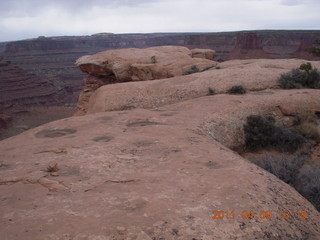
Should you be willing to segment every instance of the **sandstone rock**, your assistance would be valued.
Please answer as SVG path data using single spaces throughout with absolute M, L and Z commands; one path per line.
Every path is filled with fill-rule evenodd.
M 196 48 L 191 50 L 192 54 L 192 57 L 197 58 L 202 58 L 212 60 L 216 57 L 216 52 L 214 50 L 210 49 L 202 49 Z
M 144 48 L 153 46 L 178 45 L 190 48 L 204 48 L 213 49 L 217 52 L 216 61 L 224 61 L 233 58 L 237 59 L 250 57 L 261 58 L 281 58 L 296 57 L 311 60 L 319 60 L 320 57 L 310 53 L 310 49 L 315 47 L 319 48 L 320 30 L 286 31 L 265 31 L 206 33 L 167 33 L 145 34 L 100 34 L 88 36 L 43 37 L 19 41 L 0 43 L 0 59 L 3 55 L 4 59 L 0 64 L 5 68 L 15 66 L 19 68 L 11 72 L 8 80 L 7 70 L 0 71 L 0 101 L 2 97 L 12 97 L 16 103 L 34 107 L 39 104 L 47 106 L 65 104 L 74 106 L 78 99 L 79 93 L 82 89 L 82 82 L 78 80 L 85 75 L 73 64 L 74 60 L 80 57 L 85 53 L 91 54 L 108 49 L 131 48 Z M 0 132 L 0 138 L 8 137 L 22 131 L 18 131 L 12 124 L 7 132 Z M 36 124 L 41 114 L 33 116 L 32 121 Z M 259 46 L 260 50 L 251 50 Z M 57 118 L 48 118 L 47 122 Z M 6 84 L 1 83 L 5 78 Z M 30 89 L 24 88 L 33 85 Z M 22 80 L 21 84 L 16 84 Z M 1 91 L 6 88 L 5 92 Z
M 136 49 L 132 48 L 128 49 L 113 50 L 109 50 L 92 55 L 79 58 L 76 62 L 76 64 L 81 70 L 94 76 L 111 76 L 115 77 L 117 82 L 151 80 L 171 77 L 180 75 L 184 72 L 188 70 L 191 66 L 196 65 L 201 69 L 211 66 L 213 62 L 206 59 L 193 59 L 191 51 L 185 47 L 171 46 L 164 46 L 160 47 L 155 47 L 143 49 Z M 210 55 L 207 49 L 204 54 Z
M 143 49 L 137 49 L 133 48 L 129 49 L 110 50 L 87 56 L 83 56 L 76 61 L 76 65 L 83 71 L 89 74 L 89 76 L 85 78 L 85 85 L 83 90 L 80 94 L 77 114 L 80 115 L 86 112 L 87 106 L 92 93 L 98 88 L 104 84 L 134 81 L 140 81 L 170 78 L 176 76 L 180 76 L 191 69 L 193 66 L 197 66 L 198 71 L 201 71 L 211 67 L 216 63 L 212 61 L 214 51 L 197 49 L 197 55 L 202 54 L 203 58 L 192 58 L 192 52 L 185 47 L 171 46 L 162 46 Z
M 89 102 L 79 102 L 78 107 L 82 108 L 82 114 L 86 113 L 94 113 L 106 111 L 122 110 L 136 108 L 153 108 L 183 101 L 194 98 L 202 97 L 209 94 L 209 88 L 213 89 L 218 93 L 225 93 L 232 85 L 242 85 L 258 96 L 260 94 L 271 95 L 268 91 L 260 92 L 262 90 L 278 88 L 278 84 L 277 80 L 281 73 L 289 71 L 306 61 L 303 60 L 289 59 L 281 60 L 259 59 L 261 60 L 233 60 L 219 63 L 220 69 L 213 68 L 207 71 L 182 77 L 143 82 L 126 83 L 106 85 L 99 88 L 88 97 Z M 320 69 L 320 62 L 312 61 L 312 65 Z M 285 108 L 286 106 L 279 104 Z M 295 109 L 290 110 L 295 112 Z
M 180 239 L 252 239 L 256 238 L 301 239 L 317 240 L 320 236 L 319 212 L 295 190 L 272 175 L 252 164 L 230 149 L 239 146 L 244 133 L 242 127 L 246 117 L 251 114 L 281 114 L 278 107 L 281 103 L 289 109 L 317 108 L 319 101 L 318 90 L 303 89 L 293 90 L 273 90 L 251 92 L 241 96 L 222 94 L 193 99 L 152 110 L 136 109 L 129 111 L 97 113 L 79 117 L 73 117 L 46 124 L 0 142 L 0 148 L 2 163 L 0 184 L 1 205 L 0 212 L 2 219 L 0 223 L 1 237 L 5 239 L 75 239 L 87 238 L 92 239 Z M 59 162 L 59 176 L 52 177 L 43 171 L 52 162 Z M 213 219 L 213 211 L 235 211 L 235 218 Z M 73 134 L 45 135 L 43 133 L 68 129 Z M 273 215 L 270 219 L 262 219 L 258 217 L 262 211 L 271 211 Z M 43 149 L 62 149 L 67 149 L 65 154 L 48 153 Z M 292 214 L 290 219 L 281 218 L 278 211 L 288 211 Z M 297 211 L 307 211 L 309 219 L 299 219 Z M 256 218 L 252 219 L 246 217 L 245 211 L 255 211 Z M 107 141 L 95 141 L 98 139 L 107 139 Z M 17 224 L 23 221 L 23 225 Z

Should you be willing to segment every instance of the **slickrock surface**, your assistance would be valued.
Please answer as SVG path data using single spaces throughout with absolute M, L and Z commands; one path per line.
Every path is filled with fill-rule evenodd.
M 281 73 L 287 72 L 300 66 L 306 60 L 290 59 L 275 60 L 267 59 L 249 59 L 247 60 L 232 60 L 217 64 L 220 69 L 212 68 L 200 73 L 196 73 L 185 76 L 180 76 L 172 78 L 143 82 L 125 83 L 118 84 L 96 85 L 94 89 L 90 81 L 93 77 L 89 75 L 85 79 L 87 83 L 78 101 L 78 106 L 77 115 L 82 115 L 87 112 L 90 113 L 138 108 L 152 108 L 166 105 L 208 95 L 209 93 L 209 88 L 214 89 L 216 93 L 224 93 L 234 85 L 242 85 L 251 91 L 257 91 L 272 88 L 279 88 L 277 80 Z M 309 61 L 315 67 L 320 68 L 320 61 Z
M 83 90 L 80 94 L 78 108 L 78 116 L 86 112 L 89 99 L 92 93 L 102 85 L 114 83 L 136 81 L 142 81 L 169 78 L 183 75 L 191 71 L 205 71 L 206 69 L 213 68 L 217 63 L 211 60 L 215 57 L 215 51 L 208 49 L 197 49 L 191 52 L 187 47 L 171 46 L 162 46 L 143 49 L 138 49 L 134 48 L 130 49 L 110 50 L 105 51 L 92 55 L 83 56 L 76 61 L 76 65 L 84 72 L 90 74 L 85 79 L 85 85 Z
M 319 108 L 319 90 L 270 90 L 250 93 L 240 96 L 222 94 L 195 99 L 152 110 L 137 109 L 129 111 L 116 111 L 69 118 L 46 124 L 1 142 L 0 213 L 2 217 L 0 222 L 1 238 L 5 240 L 24 239 L 114 239 L 251 239 L 319 239 L 320 233 L 319 212 L 292 188 L 272 175 L 258 168 L 228 148 L 243 137 L 242 124 L 248 114 L 259 113 L 272 113 L 277 117 L 283 117 L 278 105 L 286 107 L 287 111 L 294 112 L 300 108 Z M 255 211 L 257 217 L 261 211 L 272 211 L 272 219 L 242 219 L 242 211 Z M 214 210 L 235 211 L 235 218 L 212 219 Z M 289 211 L 293 215 L 288 219 L 281 218 L 278 211 Z M 309 217 L 305 219 L 298 218 L 297 211 L 307 211 Z

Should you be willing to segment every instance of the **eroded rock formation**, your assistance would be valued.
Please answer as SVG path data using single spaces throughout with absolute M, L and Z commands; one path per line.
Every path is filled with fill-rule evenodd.
M 77 115 L 81 115 L 87 112 L 91 113 L 139 108 L 153 108 L 204 96 L 209 95 L 209 88 L 214 89 L 216 93 L 225 93 L 228 89 L 234 85 L 242 85 L 250 91 L 258 91 L 270 88 L 280 88 L 277 80 L 281 73 L 287 72 L 307 61 L 294 59 L 278 60 L 261 59 L 257 60 L 251 59 L 246 60 L 232 60 L 221 63 L 203 72 L 182 76 L 178 76 L 181 71 L 174 77 L 165 79 L 142 82 L 114 84 L 107 84 L 98 78 L 101 83 L 93 82 L 97 78 L 92 76 L 94 73 L 85 78 L 86 85 L 79 99 Z M 310 61 L 314 67 L 320 68 L 319 62 L 315 61 Z M 93 61 L 97 58 L 99 59 L 100 55 L 93 55 L 90 60 Z M 179 65 L 177 58 L 175 67 Z M 98 70 L 96 75 L 101 74 Z M 150 59 L 146 56 L 146 60 Z
M 169 78 L 176 76 L 180 76 L 189 72 L 188 71 L 200 72 L 216 66 L 216 62 L 212 61 L 215 55 L 215 51 L 208 49 L 198 49 L 191 51 L 185 47 L 166 46 L 155 47 L 144 49 L 132 49 L 110 50 L 87 56 L 83 56 L 76 61 L 76 65 L 83 71 L 89 74 L 85 79 L 85 85 L 83 90 L 80 95 L 77 114 L 80 115 L 86 113 L 88 107 L 89 99 L 94 91 L 103 85 L 114 83 L 137 81 L 142 81 Z
M 20 41 L 0 43 L 0 55 L 12 64 L 27 72 L 29 77 L 32 75 L 32 81 L 36 83 L 39 79 L 47 86 L 51 85 L 49 88 L 53 90 L 54 99 L 50 98 L 45 99 L 42 88 L 35 88 L 34 94 L 26 101 L 22 101 L 22 103 L 28 103 L 28 107 L 33 106 L 42 101 L 45 106 L 48 104 L 61 105 L 65 104 L 70 105 L 75 105 L 83 85 L 82 81 L 83 75 L 73 63 L 75 60 L 84 55 L 93 54 L 108 49 L 133 48 L 142 48 L 167 45 L 178 46 L 184 46 L 190 49 L 202 48 L 215 50 L 216 54 L 215 61 L 223 61 L 233 59 L 262 58 L 286 58 L 291 57 L 312 60 L 319 60 L 320 57 L 310 53 L 310 49 L 319 48 L 320 31 L 310 31 L 312 30 L 296 31 L 258 31 L 209 33 L 167 33 L 145 34 L 120 34 L 104 33 L 87 36 L 47 37 L 42 36 L 35 39 L 31 39 Z M 13 77 L 17 79 L 22 76 L 18 70 Z M 88 81 L 94 85 L 100 82 L 95 83 L 91 77 Z M 19 95 L 19 91 L 15 92 L 12 90 L 13 95 Z M 2 78 L 2 72 L 0 72 L 0 78 Z M 20 105 L 21 100 L 18 107 L 25 107 Z M 87 95 L 82 92 L 81 95 Z
M 280 74 L 298 66 L 305 61 L 301 60 L 233 60 L 222 63 L 205 71 L 187 75 L 181 75 L 195 64 L 199 71 L 212 66 L 213 62 L 200 50 L 195 51 L 200 58 L 192 57 L 192 52 L 184 47 L 157 47 L 159 48 L 109 51 L 81 58 L 76 63 L 90 75 L 85 80 L 91 96 L 85 107 L 86 115 L 68 118 L 46 124 L 0 142 L 0 213 L 2 217 L 0 222 L 1 238 L 10 240 L 97 239 L 101 240 L 206 239 L 298 239 L 318 240 L 320 236 L 319 211 L 291 187 L 269 173 L 257 167 L 233 151 L 244 147 L 243 125 L 248 115 L 255 114 L 272 114 L 278 121 L 289 121 L 298 112 L 305 109 L 320 111 L 319 90 L 302 89 L 294 90 L 278 90 L 277 78 Z M 242 85 L 250 91 L 244 95 L 225 94 L 226 90 L 233 85 Z M 320 62 L 311 62 L 314 67 L 320 68 Z M 209 96 L 209 88 L 214 89 L 216 94 Z
M 130 239 L 134 240 L 163 239 L 269 239 L 299 239 L 318 240 L 320 235 L 319 212 L 291 187 L 267 172 L 252 164 L 227 147 L 227 142 L 236 142 L 243 137 L 242 124 L 248 114 L 260 114 L 269 113 L 282 118 L 278 105 L 285 105 L 290 112 L 294 112 L 301 108 L 319 108 L 318 90 L 303 90 L 272 90 L 253 92 L 241 96 L 222 94 L 194 99 L 151 110 L 139 109 L 92 114 L 60 120 L 36 128 L 1 142 L 0 213 L 2 217 L 0 224 L 2 238 L 13 240 L 23 239 L 27 240 L 60 239 L 92 239 L 111 240 Z M 266 210 L 273 214 L 267 219 L 263 219 Z M 302 218 L 301 211 L 306 211 L 308 218 Z M 212 211 L 224 211 L 217 216 Z M 248 215 L 252 210 L 254 217 Z M 289 218 L 284 214 L 290 212 Z

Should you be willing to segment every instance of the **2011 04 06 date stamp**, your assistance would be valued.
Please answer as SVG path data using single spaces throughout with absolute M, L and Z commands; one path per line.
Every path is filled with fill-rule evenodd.
M 271 219 L 275 218 L 284 219 L 296 218 L 301 219 L 307 219 L 308 217 L 308 212 L 306 211 L 299 211 L 291 212 L 287 210 L 277 211 L 250 211 L 246 210 L 240 211 L 224 211 L 214 210 L 211 217 L 213 220 L 224 219 Z

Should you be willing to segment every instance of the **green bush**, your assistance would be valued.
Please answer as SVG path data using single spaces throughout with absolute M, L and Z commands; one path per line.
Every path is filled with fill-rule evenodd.
M 299 173 L 300 168 L 303 166 L 306 161 L 306 160 L 305 156 L 301 155 L 284 155 L 276 156 L 278 155 L 265 154 L 265 155 L 259 158 L 251 158 L 248 160 L 269 172 L 273 174 L 283 181 L 289 184 L 293 185 L 296 181 L 297 176 Z
M 299 69 L 302 70 L 306 71 L 308 73 L 312 70 L 312 66 L 310 62 L 306 62 L 308 63 L 304 63 L 300 65 Z
M 295 129 L 287 128 L 280 126 L 275 126 L 275 119 L 271 116 L 251 115 L 247 117 L 247 121 L 244 127 L 245 136 L 246 142 L 246 148 L 250 151 L 256 151 L 260 149 L 266 148 L 267 149 L 272 148 L 277 150 L 281 152 L 288 152 L 292 153 L 296 151 L 300 148 L 306 143 L 306 139 L 302 135 L 300 132 Z
M 270 143 L 271 146 L 275 149 L 281 152 L 287 152 L 292 153 L 296 151 L 300 148 L 306 143 L 306 139 L 302 136 L 300 132 L 299 133 L 296 129 L 286 128 L 282 126 L 281 126 L 279 127 L 275 127 Z
M 244 94 L 246 93 L 246 89 L 241 85 L 235 85 L 231 87 L 227 92 L 230 94 Z
M 246 141 L 246 147 L 251 151 L 256 151 L 262 148 L 265 148 L 270 146 L 270 142 L 271 140 L 276 127 L 275 126 L 275 119 L 271 116 L 251 115 L 247 117 L 247 121 L 245 125 L 244 124 L 244 129 Z
M 300 88 L 305 87 L 309 88 L 318 89 L 320 88 L 320 73 L 316 68 L 312 68 L 312 66 L 309 62 L 307 63 L 301 64 L 300 68 L 291 70 L 290 72 L 281 74 L 279 80 L 278 78 L 279 85 L 280 83 L 281 88 L 288 89 Z
M 189 70 L 183 73 L 183 75 L 187 75 L 199 72 L 200 71 L 198 67 L 196 65 L 192 65 Z

